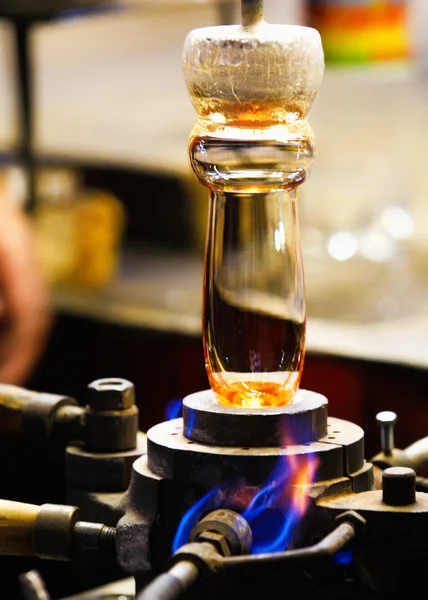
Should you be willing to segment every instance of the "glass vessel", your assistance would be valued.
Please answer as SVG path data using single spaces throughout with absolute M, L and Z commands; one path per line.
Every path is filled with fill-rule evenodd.
M 263 19 L 261 1 L 242 1 L 241 25 L 204 28 L 191 31 L 185 41 L 183 52 L 183 71 L 188 92 L 198 118 L 189 138 L 189 158 L 194 174 L 209 191 L 209 205 L 204 264 L 202 336 L 206 369 L 211 387 L 219 403 L 235 407 L 260 408 L 283 406 L 295 401 L 304 366 L 306 321 L 305 286 L 299 234 L 298 207 L 296 189 L 307 177 L 315 154 L 314 136 L 307 117 L 320 85 L 324 69 L 324 57 L 319 33 L 315 29 L 294 25 L 269 25 Z

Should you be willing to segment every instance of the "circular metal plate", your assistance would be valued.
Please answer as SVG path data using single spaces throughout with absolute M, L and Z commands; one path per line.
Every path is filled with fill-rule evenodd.
M 258 448 L 203 445 L 187 438 L 183 434 L 183 419 L 175 419 L 155 425 L 147 432 L 147 459 L 149 469 L 158 476 L 176 481 L 199 483 L 210 487 L 231 479 L 243 478 L 249 483 L 258 485 L 265 482 L 277 467 L 280 458 L 305 461 L 313 459 L 317 461 L 315 481 L 324 481 L 349 475 L 348 469 L 351 462 L 355 470 L 364 465 L 362 429 L 357 426 L 340 420 L 329 419 L 330 429 L 337 431 L 319 441 L 300 445 L 262 447 Z
M 280 407 L 256 409 L 237 408 L 221 405 L 216 399 L 211 389 L 209 389 L 186 396 L 183 400 L 184 435 L 190 440 L 204 444 L 219 446 L 228 446 L 261 447 L 311 443 L 327 435 L 327 410 L 328 402 L 326 397 L 316 392 L 301 389 L 297 391 L 295 403 Z

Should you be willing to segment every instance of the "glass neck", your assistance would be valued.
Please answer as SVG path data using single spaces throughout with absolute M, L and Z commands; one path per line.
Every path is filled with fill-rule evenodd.
M 307 124 L 293 133 L 288 128 L 279 126 L 263 129 L 251 130 L 247 129 L 227 128 L 211 131 L 207 131 L 196 125 L 190 138 L 189 147 L 190 162 L 194 172 L 203 184 L 211 188 L 242 192 L 259 192 L 299 185 L 305 180 L 311 168 L 315 154 L 315 148 L 312 130 Z

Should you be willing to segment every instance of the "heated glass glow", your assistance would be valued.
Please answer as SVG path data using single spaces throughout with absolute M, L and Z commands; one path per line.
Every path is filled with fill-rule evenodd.
M 183 69 L 187 88 L 198 118 L 189 138 L 189 159 L 195 175 L 209 189 L 209 212 L 206 237 L 203 296 L 203 343 L 206 369 L 211 387 L 219 403 L 235 407 L 261 408 L 287 405 L 295 400 L 302 374 L 305 354 L 306 314 L 304 279 L 299 232 L 296 187 L 305 180 L 314 156 L 313 134 L 306 117 L 316 93 L 323 73 L 323 55 L 318 32 L 309 28 L 294 26 L 271 26 L 262 21 L 250 26 L 231 26 L 193 30 L 186 39 L 183 54 Z

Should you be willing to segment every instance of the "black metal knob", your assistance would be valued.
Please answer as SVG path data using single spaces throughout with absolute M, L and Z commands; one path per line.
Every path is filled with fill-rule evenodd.
M 406 467 L 391 467 L 384 470 L 382 476 L 382 498 L 384 503 L 390 506 L 403 506 L 415 503 L 416 499 L 416 474 L 413 469 Z
M 376 417 L 377 422 L 380 426 L 381 434 L 381 448 L 383 452 L 386 456 L 390 456 L 394 448 L 394 426 L 397 420 L 397 414 L 391 411 L 382 411 L 377 414 Z

